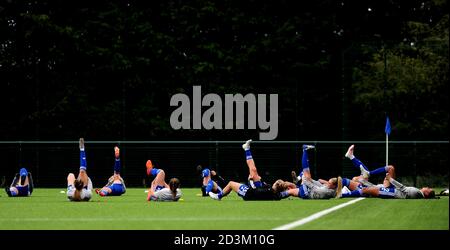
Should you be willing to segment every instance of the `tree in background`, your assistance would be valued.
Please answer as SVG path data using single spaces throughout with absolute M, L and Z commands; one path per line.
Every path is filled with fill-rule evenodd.
M 279 140 L 380 139 L 379 127 L 383 128 L 385 110 L 392 116 L 396 139 L 447 139 L 448 115 L 448 26 L 447 1 L 434 0 L 424 1 L 334 1 L 324 0 L 303 2 L 291 1 L 217 1 L 209 0 L 187 1 L 96 1 L 91 3 L 50 1 L 7 1 L 0 1 L 0 128 L 2 140 L 68 140 L 83 135 L 90 138 L 114 140 L 191 139 L 236 139 L 252 135 L 253 131 L 174 131 L 169 125 L 169 100 L 171 95 L 181 92 L 190 93 L 193 85 L 201 85 L 205 93 L 276 93 L 280 95 Z M 383 58 L 387 58 L 386 76 Z
M 448 88 L 449 50 L 448 15 L 444 15 L 438 22 L 433 24 L 414 21 L 407 21 L 403 31 L 404 40 L 400 43 L 390 43 L 386 42 L 385 47 L 371 53 L 371 59 L 361 65 L 355 66 L 353 77 L 355 81 L 352 85 L 355 111 L 360 118 L 357 126 L 368 128 L 367 135 L 373 139 L 379 139 L 382 133 L 373 129 L 382 128 L 386 111 L 393 122 L 395 138 L 405 138 L 417 140 L 432 138 L 441 139 L 448 127 L 448 110 L 443 107 L 448 107 Z M 379 126 L 372 126 L 375 122 Z

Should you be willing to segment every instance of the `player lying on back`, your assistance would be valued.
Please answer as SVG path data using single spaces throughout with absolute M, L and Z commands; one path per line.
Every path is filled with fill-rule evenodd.
M 119 147 L 115 146 L 117 147 L 114 147 L 115 161 L 114 168 L 114 174 L 108 179 L 108 183 L 101 189 L 96 189 L 96 193 L 100 195 L 101 196 L 120 196 L 126 192 L 126 189 L 124 181 L 120 174 L 121 170 L 120 151 Z
M 208 196 L 208 192 L 219 193 L 223 191 L 222 187 L 226 186 L 227 183 L 223 184 L 225 181 L 222 177 L 217 174 L 216 171 L 206 168 L 202 170 L 202 167 L 199 165 L 197 168 L 197 170 L 201 171 L 202 181 L 202 189 L 201 187 L 202 192 L 202 196 Z M 221 183 L 221 185 L 218 184 Z
M 15 176 L 10 186 L 5 187 L 6 194 L 10 197 L 18 197 L 31 196 L 34 187 L 33 182 L 33 180 L 30 172 L 28 172 L 25 168 L 21 168 L 19 172 Z
M 227 195 L 233 191 L 237 193 L 237 195 L 247 201 L 252 200 L 280 200 L 279 191 L 273 188 L 277 185 L 272 186 L 265 184 L 267 183 L 262 182 L 260 175 L 259 175 L 254 161 L 250 149 L 250 144 L 252 140 L 248 140 L 242 146 L 245 152 L 246 156 L 246 162 L 249 169 L 248 185 L 233 181 L 229 181 L 227 185 L 223 188 L 222 192 L 217 193 L 211 192 L 208 193 L 210 197 L 216 200 L 220 200 Z
M 395 168 L 391 165 L 379 168 L 375 170 L 371 171 L 360 161 L 354 156 L 354 145 L 351 145 L 345 156 L 350 159 L 351 159 L 355 166 L 360 167 L 362 178 L 358 178 L 358 181 L 351 180 L 346 178 L 341 179 L 342 185 L 348 187 L 352 192 L 339 194 L 336 197 L 368 197 L 366 196 L 375 197 L 386 198 L 409 199 L 434 198 L 435 194 L 434 190 L 428 187 L 424 187 L 421 189 L 414 187 L 407 187 L 394 179 L 395 173 Z M 386 176 L 383 182 L 383 184 L 375 185 L 369 182 L 367 179 L 370 175 L 384 173 Z
M 368 182 L 369 186 L 358 188 L 348 193 L 343 193 L 336 196 L 341 198 L 350 197 L 374 197 L 385 198 L 408 199 L 420 199 L 424 198 L 427 199 L 435 197 L 435 193 L 433 189 L 426 187 L 419 189 L 415 187 L 408 187 L 402 184 L 391 177 L 388 172 L 384 181 L 383 186 L 374 185 L 369 183 Z M 341 180 L 343 186 L 347 186 L 350 190 L 352 186 L 357 186 L 359 183 L 353 181 L 345 178 Z
M 155 168 L 151 160 L 148 160 L 146 163 L 147 175 L 155 177 L 151 184 L 151 186 L 148 191 L 147 201 L 177 201 L 181 198 L 182 194 L 179 188 L 180 182 L 178 178 L 170 178 L 168 185 L 165 181 L 165 174 L 164 170 Z
M 365 180 L 367 182 L 370 176 L 379 175 L 388 173 L 394 178 L 396 177 L 395 173 L 395 169 L 393 165 L 390 165 L 377 168 L 373 170 L 369 170 L 359 159 L 354 156 L 354 145 L 351 145 L 348 149 L 345 155 L 345 157 L 351 160 L 354 166 L 360 170 L 362 175 L 353 177 L 352 181 L 361 182 L 363 185 Z
M 369 170 L 359 159 L 354 156 L 354 150 L 355 146 L 351 145 L 346 152 L 345 157 L 351 160 L 353 164 L 357 169 L 361 171 L 361 174 L 352 178 L 351 180 L 347 178 L 342 178 L 343 183 L 343 187 L 347 187 L 351 191 L 359 189 L 366 187 L 375 186 L 374 184 L 370 183 L 368 179 L 371 176 L 384 174 L 388 173 L 395 178 L 395 170 L 393 165 L 384 166 L 373 170 Z M 379 187 L 384 187 L 384 184 L 375 185 Z
M 291 183 L 285 182 L 282 184 L 286 189 L 280 193 L 282 198 L 286 198 L 290 196 L 298 197 L 304 199 L 327 199 L 335 197 L 336 189 L 340 191 L 342 187 L 336 186 L 340 177 L 336 178 L 332 178 L 328 181 L 319 179 L 319 181 L 312 179 L 311 175 L 307 150 L 316 148 L 311 145 L 302 145 L 302 167 L 300 172 L 301 180 L 297 182 L 296 186 L 293 187 Z M 295 175 L 295 172 L 292 173 Z
M 67 178 L 67 196 L 70 201 L 90 201 L 92 194 L 92 189 L 93 187 L 91 179 L 87 176 L 87 166 L 85 150 L 84 139 L 80 138 L 79 142 L 80 154 L 80 166 L 78 176 L 76 179 L 74 174 L 70 173 Z

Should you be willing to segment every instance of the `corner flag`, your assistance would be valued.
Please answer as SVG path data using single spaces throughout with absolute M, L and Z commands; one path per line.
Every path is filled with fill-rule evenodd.
M 389 142 L 388 138 L 391 132 L 391 127 L 390 122 L 388 117 L 386 117 L 386 124 L 385 128 L 386 138 L 386 166 L 388 166 L 388 140 Z
M 390 122 L 388 116 L 386 119 L 385 133 L 388 135 L 390 135 L 391 131 L 391 127 Z

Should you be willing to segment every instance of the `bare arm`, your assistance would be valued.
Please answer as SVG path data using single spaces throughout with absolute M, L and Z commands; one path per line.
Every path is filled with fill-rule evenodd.
M 152 196 L 153 196 L 155 192 L 154 191 L 157 186 L 156 182 L 154 181 L 152 181 L 151 185 L 148 191 L 147 201 L 150 201 Z
M 285 189 L 296 189 L 297 187 L 295 184 L 287 181 L 285 181 L 284 184 Z
M 299 189 L 297 188 L 293 189 L 288 190 L 289 197 L 290 196 L 298 197 L 299 195 Z

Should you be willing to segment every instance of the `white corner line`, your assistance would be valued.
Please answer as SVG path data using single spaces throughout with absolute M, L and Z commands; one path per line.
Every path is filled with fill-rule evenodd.
M 347 206 L 365 199 L 366 198 L 362 197 L 360 198 L 354 199 L 347 202 L 330 208 L 316 213 L 309 216 L 293 222 L 271 229 L 273 230 L 287 230 L 303 225 L 319 218 L 332 212 L 340 209 Z

